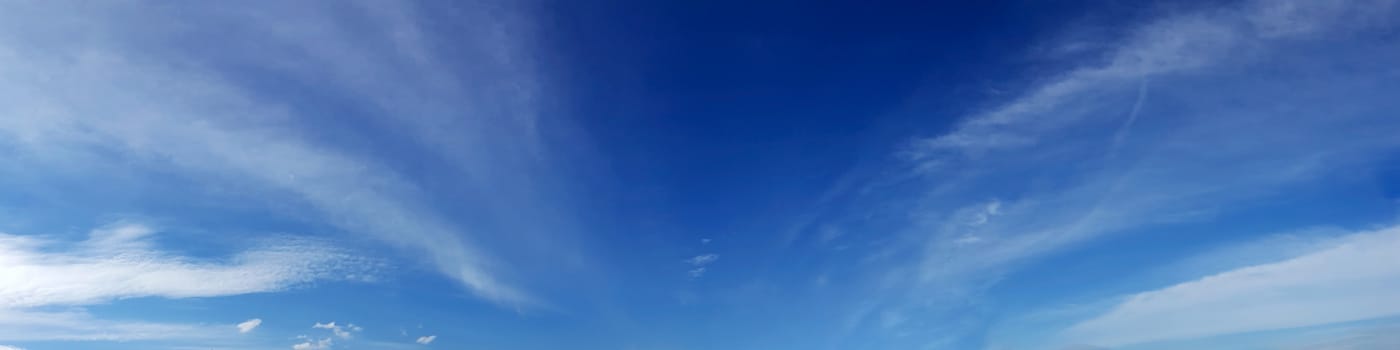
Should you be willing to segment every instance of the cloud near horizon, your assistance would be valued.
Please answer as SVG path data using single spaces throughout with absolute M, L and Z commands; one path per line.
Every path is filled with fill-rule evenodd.
M 86 241 L 65 244 L 28 236 L 0 234 L 0 309 L 86 305 L 138 297 L 186 298 L 223 296 L 280 291 L 300 284 L 327 279 L 337 279 L 354 272 L 364 272 L 365 264 L 341 250 L 311 241 L 290 240 L 273 243 L 260 248 L 239 253 L 226 261 L 205 261 L 172 255 L 158 250 L 152 245 L 151 236 L 157 231 L 147 226 L 131 223 L 122 223 L 92 230 Z
M 281 291 L 317 281 L 339 280 L 348 275 L 369 275 L 371 264 L 340 249 L 316 241 L 290 240 L 275 241 L 224 259 L 198 259 L 176 255 L 158 249 L 154 241 L 158 230 L 127 221 L 91 230 L 86 241 L 63 242 L 44 239 L 40 236 L 0 234 L 0 340 L 86 340 L 97 339 L 120 340 L 216 337 L 211 326 L 151 323 L 138 321 L 98 320 L 83 311 L 49 311 L 54 307 L 72 307 L 101 304 L 124 299 L 148 297 L 171 298 L 206 298 Z M 237 325 L 240 333 L 246 333 L 259 325 L 262 320 L 254 319 Z
M 1325 248 L 1283 261 L 1239 268 L 1156 290 L 1133 294 L 1103 313 L 1073 325 L 1064 332 L 1063 337 L 1075 342 L 1114 347 L 1139 343 L 1322 325 L 1400 315 L 1400 264 L 1383 263 L 1400 255 L 1400 225 L 1338 237 L 1323 244 Z

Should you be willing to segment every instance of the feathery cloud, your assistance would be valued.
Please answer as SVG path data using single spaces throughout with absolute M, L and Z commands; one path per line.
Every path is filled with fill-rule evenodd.
M 1174 12 L 1133 27 L 1121 42 L 1105 47 L 1100 57 L 1041 80 L 1023 93 L 968 116 L 946 133 L 913 141 L 899 153 L 898 171 L 850 191 L 879 204 L 836 214 L 826 222 L 858 222 L 869 227 L 893 227 L 868 256 L 872 303 L 851 304 L 852 325 L 893 325 L 891 333 L 920 331 L 930 342 L 975 321 L 948 323 L 939 317 L 973 314 L 961 301 L 974 300 L 1008 273 L 1027 263 L 1108 235 L 1150 231 L 1171 224 L 1201 222 L 1250 208 L 1252 201 L 1335 185 L 1331 170 L 1382 160 L 1400 146 L 1400 125 L 1391 120 L 1400 102 L 1382 92 L 1400 88 L 1393 79 L 1368 72 L 1391 71 L 1400 49 L 1382 38 L 1395 28 L 1393 0 L 1348 3 L 1313 1 L 1249 1 L 1201 11 Z M 881 322 L 878 316 L 890 309 L 909 316 L 909 322 Z M 1339 55 L 1345 55 L 1346 67 L 1366 67 L 1353 70 L 1337 70 Z M 937 330 L 925 331 L 929 323 L 948 324 Z M 1345 48 L 1336 52 L 1317 47 Z M 821 220 L 805 227 L 822 227 Z
M 431 335 L 427 336 L 424 336 L 417 338 L 416 343 L 426 345 L 431 343 L 438 337 L 435 335 Z
M 219 260 L 199 259 L 176 255 L 157 249 L 153 241 L 159 231 L 139 223 L 121 222 L 90 231 L 86 240 L 75 242 L 54 241 L 31 236 L 0 233 L 0 340 L 120 340 L 219 338 L 228 328 L 216 332 L 215 326 L 156 323 L 127 320 L 101 320 L 81 311 L 45 311 L 48 307 L 81 306 L 139 297 L 188 298 L 225 296 L 279 291 L 313 281 L 338 279 L 348 274 L 367 275 L 362 261 L 336 248 L 318 242 L 302 240 L 281 240 Z M 252 319 L 236 325 L 240 333 L 247 333 L 260 325 L 261 319 Z
M 151 248 L 149 237 L 156 231 L 141 224 L 123 223 L 91 231 L 87 241 L 66 244 L 25 236 L 0 234 L 0 308 L 22 308 L 57 305 L 89 305 L 118 299 L 153 296 L 171 298 L 212 297 L 276 291 L 316 280 L 337 278 L 358 265 L 346 263 L 354 258 L 332 247 L 310 242 L 287 241 L 240 253 L 228 261 L 206 261 L 173 255 Z
M 1253 1 L 1215 11 L 1175 14 L 1146 23 L 1105 54 L 1110 59 L 1077 67 L 997 107 L 969 117 L 947 134 L 916 141 L 904 154 L 939 184 L 912 201 L 908 231 L 927 234 L 919 280 L 923 283 L 978 276 L 1103 235 L 1208 217 L 1231 204 L 1276 193 L 1317 178 L 1339 163 L 1353 164 L 1381 157 L 1400 144 L 1386 134 L 1399 131 L 1394 123 L 1381 122 L 1396 103 L 1380 94 L 1343 93 L 1385 83 L 1374 76 L 1325 73 L 1328 57 L 1290 51 L 1292 65 L 1283 70 L 1260 57 L 1270 57 L 1320 33 L 1356 31 L 1391 25 L 1377 19 L 1395 1 L 1379 0 L 1363 4 L 1302 1 Z M 1153 91 L 1194 102 L 1189 110 L 1173 110 L 1171 125 L 1141 121 L 1162 112 L 1149 101 L 1143 101 L 1143 79 L 1154 78 Z M 1392 47 L 1375 47 L 1376 52 L 1350 53 L 1361 57 L 1387 57 L 1398 51 Z M 1124 140 L 1124 128 L 1139 128 L 1139 144 Z M 1230 91 L 1204 92 L 1219 81 L 1231 82 Z M 1096 134 L 1085 130 L 1114 125 L 1121 128 Z M 1306 100 L 1318 103 L 1279 105 L 1278 100 Z M 1283 90 L 1277 86 L 1307 84 L 1314 88 Z M 1237 131 L 1246 125 L 1252 138 L 1241 138 Z M 1385 59 L 1364 60 L 1364 64 L 1380 67 Z M 1232 96 L 1229 104 L 1213 99 L 1217 95 Z M 990 203 L 978 203 L 987 197 L 1001 198 Z M 1331 80 L 1312 79 L 1317 75 L 1331 75 Z M 1288 115 L 1288 123 L 1277 122 L 1280 115 Z
M 9 83 L 0 92 L 0 136 L 8 155 L 2 176 L 28 176 L 42 183 L 42 173 L 62 172 L 102 179 L 105 174 L 90 172 L 92 165 L 122 162 L 113 168 L 187 176 L 201 183 L 258 192 L 298 210 L 292 217 L 317 221 L 382 241 L 420 257 L 482 299 L 523 307 L 536 303 L 529 294 L 500 278 L 507 266 L 479 247 L 489 237 L 458 226 L 426 205 L 428 194 L 385 162 L 303 136 L 316 117 L 296 114 L 301 101 L 245 87 L 226 67 L 261 67 L 289 81 L 313 82 L 323 92 L 368 104 L 363 117 L 375 123 L 390 120 L 412 134 L 406 142 L 448 160 L 448 170 L 469 175 L 463 185 L 486 199 L 474 205 L 554 209 L 536 180 L 551 173 L 536 169 L 544 164 L 534 106 L 536 80 L 524 64 L 530 56 L 516 54 L 527 47 L 495 32 L 516 24 L 484 17 L 462 23 L 485 23 L 481 36 L 453 37 L 455 45 L 474 45 L 491 54 L 472 58 L 474 69 L 502 74 L 471 74 L 479 80 L 455 81 L 432 51 L 411 7 L 385 3 L 344 8 L 364 13 L 353 25 L 314 4 L 288 4 L 254 10 L 216 6 L 151 6 L 138 2 L 78 8 L 62 3 L 5 3 L 0 9 L 0 45 L 0 73 Z M 168 43 L 211 34 L 191 29 L 209 21 L 226 24 L 215 40 L 229 51 L 258 53 L 251 55 L 218 55 Z M 539 221 L 503 219 L 524 242 L 562 241 L 566 237 L 534 237 L 566 230 L 537 227 Z M 377 40 L 358 34 L 367 30 L 396 33 Z M 290 14 L 311 25 L 290 25 L 283 19 Z M 477 90 L 479 86 L 509 86 L 513 88 Z M 566 248 L 536 247 L 535 252 Z

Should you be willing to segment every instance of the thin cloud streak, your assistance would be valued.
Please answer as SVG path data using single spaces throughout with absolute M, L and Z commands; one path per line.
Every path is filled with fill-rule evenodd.
M 318 280 L 338 278 L 361 268 L 357 260 L 334 248 L 290 241 L 237 254 L 227 262 L 198 260 L 169 254 L 148 248 L 148 238 L 154 231 L 144 226 L 129 223 L 94 230 L 87 241 L 62 249 L 63 245 L 26 236 L 0 234 L 0 309 L 17 309 L 47 306 L 72 306 L 96 304 L 120 299 L 150 296 L 172 298 L 212 297 L 277 291 Z
M 251 319 L 236 325 L 240 333 L 248 333 L 257 328 L 262 323 L 262 319 Z
M 416 343 L 425 345 L 430 344 L 434 341 L 436 340 L 437 336 L 435 335 L 431 335 L 427 336 L 424 336 L 417 338 Z
M 1397 144 L 1368 131 L 1361 137 L 1332 138 L 1326 135 L 1359 135 L 1338 120 L 1338 113 L 1321 104 L 1294 109 L 1291 123 L 1252 130 L 1257 138 L 1290 138 L 1294 144 L 1267 145 L 1219 132 L 1244 124 L 1265 123 L 1274 117 L 1264 105 L 1256 112 L 1206 104 L 1192 114 L 1172 116 L 1179 126 L 1152 130 L 1142 136 L 1157 145 L 1127 151 L 1126 129 L 1138 124 L 1141 115 L 1155 112 L 1146 103 L 1146 75 L 1172 77 L 1159 82 L 1158 90 L 1178 87 L 1173 74 L 1188 72 L 1229 77 L 1237 62 L 1222 62 L 1226 53 L 1242 51 L 1268 53 L 1267 40 L 1297 39 L 1321 32 L 1349 30 L 1375 15 L 1363 6 L 1314 4 L 1309 1 L 1287 6 L 1268 2 L 1249 4 L 1232 12 L 1181 15 L 1150 23 L 1113 54 L 1106 65 L 1078 69 L 991 112 L 973 117 L 946 135 L 916 142 L 915 160 L 940 165 L 959 164 L 954 168 L 920 167 L 945 183 L 922 200 L 932 206 L 956 203 L 957 197 L 985 189 L 983 179 L 961 177 L 952 170 L 995 177 L 1024 169 L 1065 169 L 1053 154 L 1075 154 L 1081 162 L 1102 166 L 1046 178 L 1063 190 L 1037 190 L 1020 195 L 990 194 L 1005 198 L 998 220 L 973 227 L 940 224 L 940 216 L 922 218 L 936 233 L 929 242 L 924 279 L 1000 266 L 1103 234 L 1162 223 L 1194 220 L 1231 201 L 1267 194 L 1277 188 L 1314 178 L 1333 163 L 1375 157 Z M 1127 121 L 1104 144 L 1092 139 L 1077 142 L 1061 136 L 1113 118 L 1112 105 L 1095 100 L 1115 101 L 1132 82 L 1138 83 Z M 1251 96 L 1247 101 L 1287 93 L 1265 83 L 1233 92 Z M 1305 21 L 1306 31 L 1277 32 L 1268 30 L 1282 21 Z M 1032 150 L 1023 149 L 1048 137 L 1066 141 Z M 1293 11 L 1316 11 L 1336 14 L 1325 19 L 1313 19 Z M 1362 121 L 1378 117 L 1351 112 L 1343 117 Z M 964 237 L 978 237 L 978 245 L 968 245 Z M 976 203 L 953 212 L 975 210 Z M 1375 109 L 1388 103 L 1373 99 Z M 1327 98 L 1354 97 L 1323 95 Z
M 1065 333 L 1065 337 L 1075 341 L 1106 346 L 1118 346 L 1155 341 L 1195 338 L 1216 335 L 1312 326 L 1400 315 L 1400 296 L 1394 292 L 1400 289 L 1400 265 L 1385 263 L 1400 255 L 1400 226 L 1360 233 L 1337 238 L 1327 248 L 1280 262 L 1244 267 L 1156 290 L 1131 295 L 1108 311 L 1072 326 Z
M 81 311 L 28 311 L 8 309 L 0 309 L 0 341 L 15 342 L 42 341 L 131 341 L 154 340 L 208 340 L 225 338 L 235 335 L 228 330 L 235 325 L 200 325 L 151 322 L 135 320 L 102 319 Z

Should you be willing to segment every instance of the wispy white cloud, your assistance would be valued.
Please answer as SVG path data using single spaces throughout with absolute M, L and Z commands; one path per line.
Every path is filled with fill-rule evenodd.
M 237 254 L 227 259 L 199 259 L 172 254 L 157 249 L 153 242 L 158 230 L 129 221 L 91 230 L 87 239 L 79 242 L 62 242 L 31 236 L 0 234 L 0 340 L 122 340 L 219 338 L 232 326 L 244 334 L 261 324 L 260 318 L 233 325 L 217 326 L 156 323 L 133 320 L 102 320 L 82 311 L 50 311 L 56 307 L 71 307 L 104 303 L 126 298 L 147 297 L 180 298 L 214 297 L 278 291 L 314 281 L 339 279 L 349 273 L 366 274 L 361 261 L 334 247 L 311 241 L 283 240 Z
M 1388 262 L 1400 255 L 1400 226 L 1340 237 L 1327 248 L 1283 261 L 1241 268 L 1156 290 L 1133 295 L 1104 313 L 1075 325 L 1066 331 L 1066 337 L 1083 342 L 1107 346 L 1119 346 L 1136 343 L 1308 326 L 1400 315 L 1400 296 L 1394 292 L 1400 289 L 1400 266 Z
M 88 305 L 126 298 L 155 296 L 169 298 L 213 297 L 275 291 L 316 280 L 343 276 L 345 271 L 358 268 L 358 264 L 347 264 L 353 258 L 335 248 L 310 242 L 288 241 L 240 253 L 226 261 L 207 261 L 178 256 L 152 249 L 148 238 L 155 231 L 140 224 L 124 223 L 94 230 L 86 241 L 67 245 L 27 236 L 0 234 L 0 309 L 63 305 Z
M 879 205 L 857 207 L 830 222 L 857 222 L 879 228 L 897 227 L 894 233 L 875 241 L 866 261 L 874 305 L 852 305 L 854 324 L 884 325 L 877 316 L 890 309 L 912 317 L 887 328 L 921 330 L 938 325 L 931 333 L 964 331 L 963 322 L 941 322 L 940 315 L 968 315 L 982 292 L 1021 265 L 1107 235 L 1151 230 L 1170 224 L 1213 220 L 1252 206 L 1257 199 L 1281 197 L 1336 183 L 1332 170 L 1341 167 L 1363 168 L 1400 147 L 1392 112 L 1400 103 L 1382 92 L 1397 88 L 1394 79 L 1367 72 L 1395 72 L 1390 61 L 1400 55 L 1400 46 L 1370 42 L 1356 46 L 1322 38 L 1369 41 L 1394 28 L 1394 22 L 1380 19 L 1397 13 L 1392 1 L 1353 3 L 1306 1 L 1254 1 L 1195 11 L 1175 11 L 1137 26 L 1121 42 L 1105 46 L 1100 57 L 1049 77 L 1017 96 L 967 117 L 945 134 L 915 140 L 899 153 L 903 171 L 854 190 L 850 196 Z M 1146 92 L 1144 80 L 1151 79 L 1151 94 Z
M 0 88 L 1 135 L 14 142 L 5 144 L 11 161 L 33 160 L 20 168 L 82 173 L 87 165 L 113 161 L 103 154 L 122 154 L 121 168 L 142 167 L 188 175 L 206 182 L 269 194 L 267 200 L 309 210 L 295 215 L 299 219 L 309 218 L 384 241 L 418 256 L 484 299 L 519 306 L 535 304 L 533 296 L 500 278 L 510 267 L 479 248 L 483 240 L 504 245 L 567 241 L 561 236 L 544 239 L 540 236 L 565 231 L 535 226 L 538 220 L 500 219 L 522 243 L 505 242 L 458 226 L 424 204 L 429 195 L 387 164 L 304 137 L 316 118 L 298 114 L 296 100 L 248 88 L 219 68 L 256 66 L 288 79 L 311 82 L 326 93 L 370 104 L 365 115 L 400 127 L 418 147 L 438 154 L 463 175 L 460 184 L 484 198 L 481 212 L 505 212 L 494 206 L 546 208 L 543 182 L 524 177 L 545 175 L 544 152 L 537 143 L 536 84 L 517 43 L 495 31 L 512 26 L 481 13 L 484 30 L 478 38 L 453 37 L 459 45 L 479 45 L 486 54 L 472 65 L 481 81 L 457 81 L 431 52 L 428 35 L 419 29 L 412 6 L 366 2 L 344 10 L 362 11 L 372 30 L 385 36 L 363 36 L 363 28 L 350 29 L 332 13 L 305 3 L 253 10 L 215 7 L 179 8 L 131 3 L 85 7 L 54 3 L 9 3 L 0 12 L 0 74 L 10 83 Z M 178 44 L 190 35 L 223 45 L 217 54 Z M 205 31 L 204 23 L 218 23 L 229 30 Z M 280 18 L 297 13 L 297 26 Z M 541 245 L 528 251 L 557 249 Z
M 251 319 L 244 322 L 238 324 L 237 327 L 240 333 L 246 333 L 250 332 L 258 327 L 262 323 L 262 319 Z
M 1096 96 L 1104 96 L 1102 89 L 1114 89 L 1137 85 L 1146 77 L 1207 69 L 1230 56 L 1257 53 L 1264 41 L 1306 37 L 1313 34 L 1337 30 L 1339 26 L 1375 25 L 1384 20 L 1385 13 L 1393 7 L 1394 0 L 1379 0 L 1345 3 L 1301 0 L 1283 1 L 1252 1 L 1235 8 L 1168 16 L 1139 27 L 1125 43 L 1110 51 L 1107 63 L 1085 66 L 1072 70 L 1007 103 L 967 118 L 952 131 L 941 136 L 918 140 L 906 154 L 922 161 L 941 164 L 947 157 L 961 155 L 979 155 L 990 151 L 1031 146 L 1039 143 L 1048 133 L 1103 114 L 1063 108 Z M 1127 113 L 1130 119 L 1135 119 L 1140 107 L 1141 100 Z
M 697 278 L 702 276 L 707 270 L 706 266 L 718 260 L 719 256 L 716 254 L 711 253 L 709 254 L 703 254 L 685 260 L 686 263 L 692 266 L 688 273 L 692 278 Z
M 24 349 L 19 347 L 13 346 L 4 345 L 0 345 L 0 350 L 24 350 Z
M 1107 61 L 1075 69 L 985 113 L 972 116 L 947 134 L 915 142 L 911 155 L 916 161 L 949 166 L 918 167 L 939 182 L 914 205 L 912 230 L 927 235 L 922 272 L 924 282 L 965 275 L 1012 264 L 1105 234 L 1205 218 L 1239 201 L 1275 194 L 1283 188 L 1302 185 L 1340 164 L 1361 164 L 1400 145 L 1384 133 L 1358 129 L 1357 124 L 1394 131 L 1395 123 L 1382 123 L 1389 98 L 1339 92 L 1379 82 L 1373 77 L 1339 74 L 1324 80 L 1305 78 L 1324 71 L 1329 57 L 1298 53 L 1288 75 L 1257 76 L 1258 66 L 1278 67 L 1257 58 L 1277 53 L 1316 34 L 1362 30 L 1376 24 L 1374 12 L 1392 2 L 1378 1 L 1366 5 L 1289 1 L 1263 1 L 1217 10 L 1168 16 L 1140 27 L 1122 44 L 1106 53 Z M 1188 110 L 1171 110 L 1172 124 L 1144 122 L 1138 118 L 1155 118 L 1163 110 L 1142 99 L 1141 80 L 1153 75 L 1155 91 L 1177 100 L 1198 101 Z M 1216 81 L 1230 81 L 1234 104 L 1222 104 L 1196 92 Z M 1292 76 L 1317 87 L 1304 94 L 1276 87 Z M 1279 33 L 1264 29 L 1291 20 L 1308 30 Z M 1381 47 L 1359 56 L 1393 55 L 1400 49 Z M 1125 141 L 1124 126 L 1144 129 L 1134 134 L 1141 142 Z M 1311 100 L 1280 109 L 1278 99 Z M 1085 130 L 1116 125 L 1121 129 L 1097 134 Z M 1003 198 L 989 206 L 978 197 Z M 1322 19 L 1301 14 L 1314 12 L 1330 14 Z M 1250 138 L 1234 132 L 1248 126 Z M 1365 64 L 1381 65 L 1381 58 Z M 1277 122 L 1286 113 L 1287 123 Z
M 435 335 L 430 335 L 428 336 L 424 336 L 417 338 L 416 343 L 426 345 L 432 343 L 438 337 Z

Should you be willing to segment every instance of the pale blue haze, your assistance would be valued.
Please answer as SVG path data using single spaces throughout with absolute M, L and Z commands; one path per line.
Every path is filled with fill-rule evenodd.
M 12 1 L 0 3 L 0 349 L 1158 349 L 1397 349 L 1400 339 L 1400 3 L 1388 0 L 1105 1 L 869 2 L 713 1 L 485 1 Z

